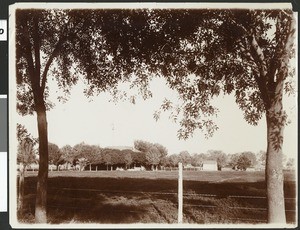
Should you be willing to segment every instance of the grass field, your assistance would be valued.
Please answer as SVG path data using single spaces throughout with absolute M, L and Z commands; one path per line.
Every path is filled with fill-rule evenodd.
M 48 217 L 50 223 L 153 223 L 177 223 L 177 171 L 134 172 L 126 171 L 96 171 L 88 172 L 62 171 L 60 172 L 49 172 L 48 189 Z M 183 206 L 185 223 L 262 223 L 266 222 L 267 215 L 266 191 L 263 172 L 244 172 L 236 171 L 224 172 L 184 171 L 183 177 L 184 195 Z M 26 214 L 19 220 L 27 222 L 33 222 L 37 172 L 28 172 L 25 180 Z M 295 222 L 295 204 L 296 190 L 295 175 L 291 173 L 285 173 L 285 197 L 287 220 L 290 224 Z

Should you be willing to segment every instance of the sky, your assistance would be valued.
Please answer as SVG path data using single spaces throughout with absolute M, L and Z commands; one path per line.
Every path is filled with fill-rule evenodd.
M 91 100 L 87 99 L 83 94 L 84 85 L 81 82 L 72 88 L 70 99 L 65 103 L 61 103 L 56 100 L 57 96 L 61 95 L 53 82 L 49 82 L 50 90 L 50 100 L 55 103 L 55 107 L 47 113 L 49 141 L 56 144 L 61 147 L 67 144 L 73 146 L 81 142 L 99 145 L 102 147 L 115 146 L 133 146 L 134 140 L 143 140 L 164 145 L 168 150 L 169 154 L 177 154 L 185 150 L 191 154 L 196 153 L 204 153 L 210 150 L 221 150 L 228 154 L 246 151 L 251 151 L 256 153 L 262 150 L 266 150 L 266 126 L 264 116 L 257 126 L 251 126 L 244 120 L 242 112 L 235 103 L 234 96 L 220 96 L 211 102 L 220 109 L 216 120 L 219 129 L 212 138 L 206 139 L 201 131 L 197 130 L 192 137 L 186 140 L 178 140 L 177 135 L 180 126 L 169 119 L 169 112 L 162 113 L 161 118 L 157 121 L 153 118 L 153 114 L 160 106 L 165 97 L 172 99 L 174 101 L 178 100 L 177 93 L 167 87 L 163 79 L 154 79 L 151 83 L 151 88 L 153 95 L 152 99 L 144 100 L 139 97 L 134 105 L 128 101 L 121 101 L 115 104 L 109 100 L 113 98 L 107 93 L 103 93 Z M 285 108 L 292 123 L 285 128 L 283 151 L 288 157 L 294 157 L 297 152 L 297 105 L 295 97 L 285 98 Z M 26 117 L 17 116 L 17 122 L 23 124 L 33 136 L 37 137 L 37 127 L 36 116 L 24 116 Z

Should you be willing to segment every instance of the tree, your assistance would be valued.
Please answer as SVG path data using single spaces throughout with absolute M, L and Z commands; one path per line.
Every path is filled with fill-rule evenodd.
M 170 159 L 169 156 L 166 156 L 160 160 L 160 163 L 163 169 L 164 171 L 165 169 L 165 167 L 170 167 L 171 165 Z
M 233 168 L 231 169 L 237 170 L 238 168 L 238 162 L 240 155 L 240 153 L 237 153 L 230 155 L 229 165 Z
M 131 165 L 133 161 L 132 157 L 130 153 L 126 153 L 123 157 L 124 157 L 124 162 L 127 170 L 128 166 L 129 168 L 130 166 Z
M 185 167 L 186 165 L 191 163 L 191 157 L 188 151 L 181 151 L 179 154 L 178 159 L 179 157 L 179 162 L 181 162 Z
M 17 124 L 17 130 L 18 148 L 18 152 L 17 161 L 19 165 L 19 175 L 18 204 L 17 208 L 19 213 L 23 212 L 24 197 L 24 193 L 25 175 L 26 167 L 30 164 L 36 161 L 36 160 L 33 148 L 36 142 L 36 140 L 29 134 L 27 130 L 23 125 L 19 124 Z
M 147 152 L 150 147 L 152 146 L 152 143 L 145 141 L 139 140 L 135 140 L 134 143 L 134 148 L 142 152 Z
M 147 150 L 147 151 L 145 155 L 147 161 L 150 166 L 151 164 L 151 169 L 154 170 L 154 166 L 156 166 L 155 170 L 156 169 L 157 171 L 157 165 L 159 164 L 160 160 L 160 155 L 161 157 L 160 151 L 156 148 L 158 147 L 152 146 Z
M 152 168 L 152 170 L 155 165 L 157 170 L 157 164 L 163 164 L 168 153 L 168 150 L 163 145 L 156 143 L 155 144 L 145 141 L 140 140 L 136 140 L 135 142 L 134 140 L 134 148 L 144 153 L 145 153 L 145 157 L 147 162 L 151 165 Z
M 19 113 L 23 115 L 32 115 L 36 112 L 39 141 L 39 166 L 37 190 L 35 209 L 35 220 L 38 224 L 47 222 L 46 208 L 47 202 L 48 155 L 48 135 L 46 111 L 50 109 L 53 105 L 48 99 L 49 91 L 47 84 L 49 76 L 56 80 L 59 88 L 63 91 L 64 95 L 57 98 L 60 100 L 65 101 L 70 92 L 70 88 L 77 82 L 79 75 L 92 85 L 84 91 L 87 97 L 95 92 L 99 93 L 110 89 L 115 85 L 125 76 L 129 76 L 128 70 L 131 70 L 118 57 L 118 52 L 111 53 L 108 50 L 113 43 L 115 48 L 120 44 L 120 40 L 112 39 L 109 44 L 105 42 L 104 37 L 100 34 L 106 31 L 110 31 L 108 24 L 113 21 L 114 17 L 109 10 L 83 10 L 35 9 L 18 9 L 15 11 L 16 19 L 16 59 L 17 99 L 17 108 Z
M 89 152 L 87 152 L 87 154 L 85 156 L 90 166 L 90 172 L 91 170 L 91 165 L 94 164 L 95 164 L 101 161 L 101 152 L 102 150 L 100 146 L 95 145 L 91 145 L 89 148 Z
M 165 163 L 165 162 L 168 152 L 167 148 L 160 144 L 156 143 L 153 145 L 157 148 L 160 153 L 160 165 L 164 165 Z
M 256 156 L 257 161 L 257 165 L 260 169 L 261 168 L 265 169 L 266 161 L 266 151 L 262 151 L 262 150 L 258 152 Z
M 20 124 L 17 124 L 17 134 L 18 146 L 18 150 L 17 163 L 22 164 L 24 169 L 25 170 L 28 165 L 36 162 L 36 158 L 35 153 L 33 148 L 36 143 L 37 143 L 37 139 L 33 138 L 32 136 L 24 126 Z M 26 149 L 30 149 L 30 151 L 26 151 Z M 32 145 L 31 147 L 29 146 Z
M 191 163 L 192 165 L 197 167 L 198 165 L 198 167 L 203 165 L 203 161 L 207 158 L 205 154 L 203 153 L 199 153 L 201 154 L 194 153 L 196 154 L 192 154 L 191 159 Z
M 63 146 L 60 150 L 60 151 L 62 155 L 63 160 L 67 163 L 67 167 L 68 169 L 68 165 L 73 165 L 74 158 L 73 151 L 72 147 L 70 145 L 67 145 Z
M 166 99 L 161 107 L 162 111 L 174 108 L 173 119 L 177 120 L 180 113 L 184 116 L 179 122 L 181 126 L 178 134 L 179 138 L 188 138 L 197 128 L 206 129 L 209 138 L 218 128 L 211 118 L 218 110 L 209 102 L 222 92 L 226 94 L 234 93 L 238 105 L 244 112 L 245 120 L 254 126 L 265 112 L 268 132 L 266 175 L 268 195 L 268 222 L 285 222 L 282 167 L 282 156 L 283 130 L 286 120 L 286 115 L 283 111 L 282 104 L 283 91 L 292 92 L 293 87 L 287 76 L 293 76 L 293 71 L 289 72 L 288 63 L 294 53 L 295 19 L 291 10 L 205 10 L 166 10 L 122 10 L 92 11 L 87 12 L 83 10 L 63 12 L 65 11 L 53 12 L 45 23 L 40 16 L 50 14 L 35 14 L 30 10 L 17 19 L 17 36 L 18 40 L 17 53 L 17 62 L 20 67 L 19 75 L 38 76 L 31 85 L 34 101 L 33 106 L 38 115 L 39 125 L 43 138 L 40 138 L 40 154 L 47 156 L 47 140 L 46 111 L 44 77 L 36 73 L 40 71 L 39 52 L 33 52 L 44 46 L 43 53 L 50 58 L 46 62 L 44 76 L 54 58 L 58 57 L 59 63 L 63 72 L 62 76 L 71 76 L 67 70 L 71 63 L 76 63 L 79 69 L 78 73 L 85 72 L 90 85 L 85 94 L 90 95 L 116 85 L 121 78 L 136 77 L 132 84 L 141 86 L 141 94 L 145 97 L 152 95 L 146 89 L 150 78 L 154 75 L 164 76 L 171 88 L 177 90 L 183 103 L 181 106 L 175 106 Z M 37 192 L 37 201 L 36 215 L 45 216 L 46 192 L 45 192 L 47 172 L 40 171 L 39 183 L 43 183 L 42 188 L 44 193 Z M 47 45 L 43 46 L 41 42 L 36 42 L 40 29 L 42 35 L 46 34 L 45 39 Z M 61 81 L 62 88 L 74 82 L 74 78 L 67 78 L 69 81 Z M 39 166 L 46 166 L 45 160 L 43 155 Z M 93 34 L 87 37 L 82 31 Z M 99 47 L 103 52 L 94 52 Z M 33 68 L 33 60 L 37 68 Z M 40 194 L 44 194 L 42 200 Z
M 98 162 L 101 162 L 101 149 L 99 146 L 93 145 L 89 145 L 83 142 L 80 143 L 75 145 L 72 150 L 72 155 L 71 159 L 77 163 L 81 162 L 81 167 L 84 165 L 84 167 L 88 164 L 89 165 L 89 169 L 91 172 L 91 165 Z M 80 158 L 84 158 L 85 160 L 86 165 L 85 166 L 83 163 L 83 159 Z M 81 159 L 81 161 L 78 160 Z
M 173 29 L 169 36 L 173 36 L 172 42 L 161 44 L 161 52 L 157 52 L 156 61 L 161 63 L 161 73 L 167 80 L 171 88 L 177 90 L 183 102 L 181 106 L 175 106 L 167 99 L 163 104 L 161 110 L 174 109 L 176 114 L 172 116 L 177 119 L 179 112 L 184 116 L 180 122 L 181 128 L 178 134 L 180 138 L 188 138 L 197 128 L 206 129 L 206 137 L 211 136 L 218 128 L 211 118 L 217 112 L 217 108 L 211 105 L 210 100 L 222 94 L 234 94 L 238 105 L 244 113 L 244 117 L 247 122 L 255 126 L 265 113 L 267 125 L 267 144 L 266 177 L 268 204 L 268 223 L 286 222 L 284 203 L 282 157 L 283 130 L 286 123 L 287 116 L 283 109 L 282 100 L 284 92 L 293 93 L 292 77 L 296 74 L 290 65 L 290 61 L 294 54 L 295 20 L 292 10 L 288 9 L 281 10 L 239 10 L 229 9 L 227 10 L 203 11 L 202 19 L 191 33 L 187 30 L 183 39 L 182 31 L 177 31 L 178 35 L 174 36 L 174 29 L 173 25 L 168 25 L 168 19 L 164 25 L 164 32 L 166 28 Z M 196 20 L 193 12 L 187 11 L 187 15 Z M 164 15 L 169 19 L 173 16 Z M 207 18 L 203 18 L 206 12 Z M 165 20 L 162 16 L 159 20 Z M 193 27 L 194 24 L 188 26 Z
M 240 170 L 245 170 L 250 167 L 254 167 L 257 163 L 257 159 L 255 154 L 251 152 L 244 152 L 240 153 L 237 153 L 230 156 L 229 165 L 233 168 L 231 169 Z
M 79 157 L 76 162 L 76 163 L 79 167 L 79 172 L 84 170 L 84 169 L 88 163 L 88 160 L 84 157 Z
M 140 152 L 133 151 L 131 154 L 133 161 L 134 164 L 137 165 L 135 164 L 140 165 L 145 165 L 146 163 L 145 152 L 142 152 L 138 151 Z
M 293 158 L 288 158 L 286 165 L 286 168 L 289 170 L 295 170 L 295 159 Z
M 57 170 L 59 170 L 59 165 L 64 163 L 64 159 L 61 150 L 60 152 L 60 148 L 55 144 L 49 142 L 48 145 L 49 158 L 49 162 L 50 164 L 54 164 L 55 165 Z
M 179 156 L 177 154 L 173 154 L 169 156 L 171 165 L 174 167 L 176 167 L 178 165 L 179 161 Z
M 112 164 L 112 159 L 111 155 L 108 151 L 104 151 L 106 152 L 103 152 L 102 158 L 105 163 L 107 167 L 107 172 L 108 170 L 108 166 Z
M 250 161 L 251 165 L 250 163 L 250 167 L 254 167 L 257 163 L 257 159 L 255 153 L 248 151 L 243 152 L 241 154 L 242 156 L 246 156 Z
M 251 166 L 251 160 L 245 155 L 241 154 L 238 159 L 237 164 L 237 169 L 245 171 L 245 170 Z
M 208 152 L 209 156 L 208 159 L 217 161 L 217 164 L 218 170 L 222 170 L 222 169 L 227 163 L 227 155 L 223 152 L 219 150 L 209 150 Z

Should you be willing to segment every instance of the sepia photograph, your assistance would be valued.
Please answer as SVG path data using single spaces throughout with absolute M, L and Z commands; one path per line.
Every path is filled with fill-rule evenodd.
M 298 223 L 297 139 L 298 113 L 297 101 L 298 93 L 298 37 L 297 14 L 289 3 L 251 4 L 247 3 L 18 3 L 9 7 L 9 216 L 11 226 L 19 228 L 152 228 L 156 227 L 169 228 L 247 228 L 297 227 Z

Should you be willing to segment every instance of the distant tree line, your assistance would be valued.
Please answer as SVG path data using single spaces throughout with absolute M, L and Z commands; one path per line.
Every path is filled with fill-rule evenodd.
M 196 167 L 201 168 L 206 161 L 216 161 L 218 170 L 226 168 L 245 171 L 249 168 L 264 169 L 266 158 L 266 152 L 262 151 L 255 153 L 248 151 L 232 154 L 227 154 L 220 150 L 210 150 L 205 153 L 195 153 L 191 154 L 187 151 L 182 151 L 178 154 L 168 154 L 167 148 L 160 144 L 139 140 L 134 141 L 134 148 L 128 149 L 103 148 L 97 145 L 92 145 L 82 142 L 73 146 L 67 145 L 60 148 L 54 143 L 48 143 L 49 159 L 49 165 L 55 166 L 54 170 L 67 170 L 71 169 L 80 171 L 87 170 L 111 170 L 122 169 L 126 170 L 131 168 L 143 166 L 146 170 L 172 170 L 177 168 L 179 162 L 183 163 L 184 168 L 191 168 Z M 22 151 L 21 141 L 20 139 L 18 161 L 24 165 L 38 162 L 34 149 L 30 152 L 30 156 L 26 156 Z M 293 169 L 295 166 L 295 160 L 292 158 L 287 159 L 285 156 L 283 164 L 285 169 Z
M 90 145 L 82 142 L 73 146 L 67 145 L 60 148 L 54 143 L 48 143 L 49 159 L 49 165 L 56 165 L 55 170 L 60 170 L 72 169 L 80 171 L 87 170 L 116 170 L 117 168 L 128 169 L 142 166 L 149 170 L 171 170 L 177 168 L 179 162 L 181 162 L 185 168 L 192 167 L 202 167 L 205 161 L 216 161 L 218 170 L 221 170 L 226 167 L 235 170 L 246 170 L 249 168 L 264 169 L 266 158 L 266 152 L 262 151 L 255 153 L 248 151 L 232 154 L 227 154 L 220 150 L 210 150 L 205 153 L 195 153 L 191 154 L 187 151 L 182 151 L 178 154 L 172 154 L 168 155 L 168 149 L 159 143 L 153 143 L 141 140 L 135 140 L 133 149 L 125 149 L 103 148 L 97 145 Z M 19 169 L 23 178 L 24 172 L 31 163 L 38 163 L 37 150 L 37 139 L 32 136 L 23 125 L 18 124 L 17 129 L 18 143 L 18 159 Z M 283 165 L 285 169 L 294 169 L 295 165 L 295 159 L 283 157 Z

